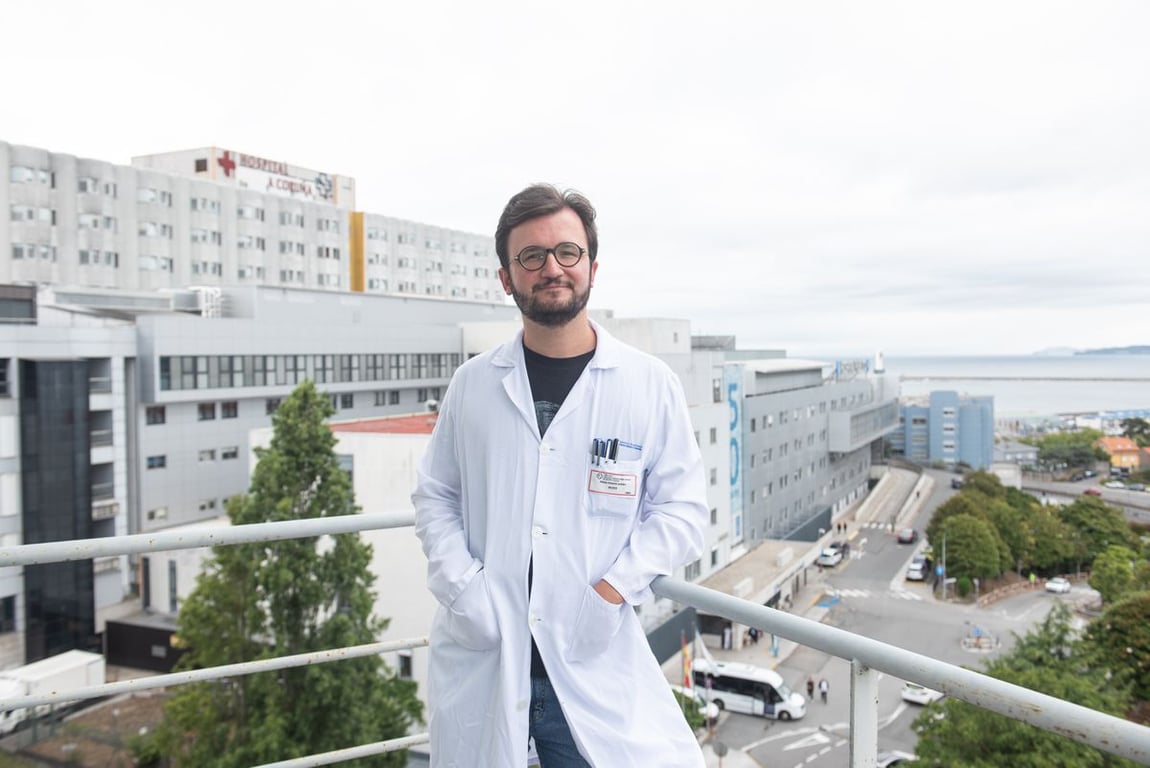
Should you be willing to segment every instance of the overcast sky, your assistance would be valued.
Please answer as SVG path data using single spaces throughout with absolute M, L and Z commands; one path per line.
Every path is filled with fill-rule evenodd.
M 126 164 L 133 155 L 215 145 L 357 178 L 357 209 L 490 235 L 509 195 L 540 179 L 581 189 L 599 209 L 601 265 L 591 305 L 625 316 L 687 317 L 696 333 L 737 334 L 741 347 L 785 348 L 794 356 L 1026 353 L 1054 346 L 1095 347 L 1150 342 L 1150 2 L 825 2 L 817 3 L 459 2 L 59 2 L 4 2 L 0 140 Z

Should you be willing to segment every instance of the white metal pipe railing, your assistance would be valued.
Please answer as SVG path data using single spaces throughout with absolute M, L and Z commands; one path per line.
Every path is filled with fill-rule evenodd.
M 877 737 L 877 670 L 930 687 L 972 704 L 1150 766 L 1150 728 L 865 637 L 673 578 L 659 577 L 653 584 L 653 592 L 662 597 L 734 620 L 851 662 L 851 768 L 869 768 L 875 764 Z M 415 522 L 411 511 L 364 514 L 180 531 L 168 531 L 119 537 L 0 547 L 0 567 L 7 567 L 156 551 L 281 540 L 407 526 Z M 80 699 L 151 687 L 349 658 L 353 649 L 357 656 L 426 644 L 426 637 L 266 660 L 98 686 L 67 694 L 69 699 Z M 424 734 L 271 764 L 260 768 L 301 768 L 324 765 L 381 753 L 427 741 Z M 32 697 L 0 701 L 0 709 L 34 703 Z M 181 675 L 206 675 L 189 679 L 174 680 Z
M 212 681 L 233 677 L 362 657 L 429 645 L 426 636 L 289 655 L 253 661 L 144 677 L 77 688 L 66 693 L 36 694 L 0 699 L 0 711 L 46 704 L 57 704 L 64 700 L 77 700 L 106 697 L 191 683 Z
M 1150 728 L 904 649 L 679 580 L 660 577 L 652 584 L 655 594 L 777 635 L 852 662 L 930 687 L 984 709 L 990 710 L 1140 763 L 1150 765 Z M 877 727 L 877 720 L 851 714 L 852 723 L 865 722 L 868 728 Z M 867 693 L 859 706 L 874 706 Z M 852 690 L 852 707 L 858 698 Z M 852 762 L 852 766 L 874 765 Z

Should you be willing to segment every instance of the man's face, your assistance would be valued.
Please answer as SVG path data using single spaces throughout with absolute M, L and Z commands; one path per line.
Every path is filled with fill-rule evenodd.
M 587 245 L 586 234 L 579 216 L 571 209 L 565 208 L 555 213 L 527 221 L 511 230 L 508 240 L 509 263 L 507 269 L 499 269 L 499 276 L 505 291 L 512 296 L 525 318 L 543 326 L 556 327 L 564 325 L 580 315 L 587 303 L 597 266 L 586 253 L 574 267 L 566 268 L 559 265 L 552 254 L 548 254 L 545 264 L 540 270 L 532 272 L 524 269 L 515 259 L 516 255 L 529 246 L 552 248 L 563 242 L 575 243 L 585 249 Z

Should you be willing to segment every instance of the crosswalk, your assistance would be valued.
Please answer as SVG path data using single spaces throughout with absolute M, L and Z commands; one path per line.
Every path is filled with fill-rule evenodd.
M 904 590 L 894 589 L 878 592 L 866 589 L 840 588 L 826 589 L 826 595 L 845 599 L 852 598 L 863 599 L 872 597 L 880 594 L 895 599 L 913 601 L 921 601 L 926 598 L 916 592 Z

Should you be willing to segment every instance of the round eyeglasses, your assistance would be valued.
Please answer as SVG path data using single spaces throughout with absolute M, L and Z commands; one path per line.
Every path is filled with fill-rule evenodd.
M 545 248 L 541 246 L 528 246 L 521 251 L 514 258 L 522 268 L 528 271 L 539 271 L 544 267 L 549 253 L 554 255 L 556 261 L 560 266 L 568 268 L 576 266 L 587 251 L 575 243 L 565 242 L 559 244 L 552 248 Z

